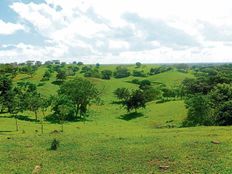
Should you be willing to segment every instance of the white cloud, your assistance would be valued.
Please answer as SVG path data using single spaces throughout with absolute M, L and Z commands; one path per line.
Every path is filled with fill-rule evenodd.
M 18 31 L 20 30 L 24 30 L 25 29 L 23 25 L 19 24 L 16 24 L 8 22 L 4 22 L 4 21 L 0 19 L 0 35 L 9 35 L 13 34 Z
M 120 0 L 79 0 L 47 0 L 42 3 L 32 3 L 15 2 L 10 7 L 19 15 L 20 19 L 24 25 L 30 24 L 36 32 L 45 38 L 45 46 L 39 46 L 16 44 L 14 49 L 10 51 L 0 49 L 0 56 L 17 57 L 23 56 L 26 58 L 39 57 L 45 59 L 59 58 L 65 60 L 69 60 L 73 57 L 80 57 L 84 59 L 83 61 L 92 63 L 89 61 L 109 63 L 126 63 L 138 61 L 151 63 L 156 62 L 208 62 L 212 61 L 217 62 L 232 61 L 231 46 L 232 48 L 232 1 L 228 0 L 174 0 Z M 25 28 L 20 24 L 15 24 L 7 23 L 10 29 L 6 30 L 2 29 L 0 19 L 0 34 L 4 32 L 12 33 Z

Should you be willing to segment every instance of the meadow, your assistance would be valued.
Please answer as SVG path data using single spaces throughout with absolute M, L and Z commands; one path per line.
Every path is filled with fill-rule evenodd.
M 139 109 L 138 113 L 129 113 L 119 105 L 115 104 L 116 99 L 113 93 L 114 90 L 120 87 L 125 87 L 131 89 L 135 89 L 139 86 L 130 82 L 135 78 L 131 76 L 125 78 L 105 80 L 94 78 L 87 78 L 91 81 L 102 91 L 101 98 L 103 102 L 101 105 L 91 105 L 89 117 L 86 121 L 72 122 L 66 122 L 64 125 L 64 132 L 55 131 L 60 129 L 60 124 L 57 123 L 45 122 L 44 127 L 44 134 L 40 132 L 40 122 L 34 121 L 34 114 L 30 112 L 20 113 L 23 117 L 18 121 L 19 127 L 19 131 L 15 132 L 15 119 L 8 114 L 0 114 L 0 173 L 24 174 L 32 172 L 36 165 L 40 165 L 44 174 L 51 173 L 59 174 L 80 173 L 162 173 L 217 173 L 228 174 L 232 173 L 232 142 L 231 127 L 202 126 L 185 128 L 181 127 L 182 121 L 187 117 L 187 111 L 184 101 L 179 99 L 162 103 L 158 103 L 154 101 L 148 103 L 145 109 Z M 13 79 L 14 83 L 21 81 L 29 81 L 38 85 L 39 92 L 48 96 L 57 92 L 58 86 L 52 83 L 56 77 L 55 72 L 52 76 L 49 81 L 43 82 L 43 85 L 39 85 L 42 77 L 46 70 L 46 66 L 41 66 L 32 77 L 25 74 L 19 74 Z M 178 85 L 187 77 L 195 77 L 191 72 L 185 73 L 174 70 L 146 77 L 135 77 L 139 79 L 149 79 L 154 87 L 158 83 L 164 84 L 171 87 Z M 60 141 L 60 145 L 56 151 L 49 150 L 51 142 L 54 138 Z M 99 69 L 115 69 L 116 65 L 101 65 Z M 155 65 L 142 65 L 141 69 L 147 72 Z M 135 69 L 135 65 L 126 65 L 131 70 Z M 79 78 L 82 74 L 76 73 Z M 40 111 L 39 117 L 43 115 Z

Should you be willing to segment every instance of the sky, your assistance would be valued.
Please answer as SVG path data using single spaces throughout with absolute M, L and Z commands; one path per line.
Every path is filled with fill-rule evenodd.
M 123 63 L 133 63 L 137 62 L 148 63 L 181 63 L 232 62 L 232 0 L 32 0 L 0 0 L 0 63 L 17 62 L 23 62 L 29 60 L 37 60 L 42 61 L 58 59 L 62 61 L 70 62 L 75 61 L 82 61 L 86 63 L 100 63 L 104 64 Z

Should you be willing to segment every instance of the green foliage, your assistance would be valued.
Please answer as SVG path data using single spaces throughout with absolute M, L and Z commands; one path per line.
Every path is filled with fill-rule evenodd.
M 132 75 L 135 77 L 146 77 L 147 75 L 146 74 L 143 70 L 139 71 L 138 70 L 134 70 Z
M 126 100 L 128 97 L 129 99 L 130 93 L 129 89 L 125 88 L 118 88 L 114 91 L 114 95 L 119 99 L 122 100 Z
M 114 99 L 113 92 L 115 89 L 124 87 L 130 90 L 139 88 L 130 82 L 134 77 L 129 77 L 124 79 L 119 79 L 111 78 L 110 80 L 88 79 L 95 83 L 99 89 L 103 89 L 102 98 L 104 101 L 104 105 L 98 106 L 92 103 L 89 121 L 69 123 L 65 124 L 65 133 L 60 133 L 60 131 L 53 131 L 59 129 L 60 125 L 44 121 L 45 130 L 45 134 L 36 134 L 35 130 L 39 129 L 39 123 L 33 121 L 34 114 L 26 110 L 18 115 L 18 122 L 20 130 L 24 130 L 16 133 L 14 127 L 15 119 L 9 117 L 10 114 L 4 113 L 0 115 L 0 152 L 1 156 L 0 173 L 31 173 L 35 165 L 42 163 L 42 173 L 97 173 L 130 173 L 231 173 L 232 169 L 230 165 L 232 161 L 231 156 L 229 152 L 231 147 L 231 127 L 216 127 L 178 128 L 187 115 L 187 111 L 182 100 L 159 103 L 152 102 L 146 104 L 146 108 L 135 114 L 133 113 L 125 114 L 123 110 L 116 105 L 111 103 Z M 144 78 L 137 78 L 141 80 L 147 79 L 152 82 L 151 87 L 158 90 L 160 83 L 166 84 L 167 87 L 172 89 L 177 88 L 183 78 L 192 76 L 192 69 L 186 74 L 174 71 L 176 70 Z M 13 84 L 17 86 L 17 82 L 21 81 L 30 81 L 37 85 L 46 70 L 46 66 L 41 66 L 32 78 L 24 79 L 27 75 L 20 73 L 13 79 Z M 50 82 L 56 79 L 54 72 L 51 77 L 51 81 L 44 81 L 45 85 L 38 87 L 37 91 L 49 97 L 51 94 L 55 95 L 58 88 Z M 49 146 L 54 138 L 58 139 L 62 142 L 62 146 L 58 148 L 59 154 L 44 150 Z M 100 73 L 103 69 L 115 70 L 115 65 L 99 66 Z M 165 171 L 159 168 L 162 165 L 168 165 L 170 168 Z M 132 72 L 134 69 L 134 64 L 125 66 Z M 44 115 L 53 114 L 48 108 Z M 145 72 L 147 72 L 152 65 L 146 65 Z M 217 145 L 210 142 L 214 140 L 221 143 Z M 222 109 L 222 113 L 229 110 L 230 109 Z M 41 117 L 42 112 L 38 112 L 38 116 Z M 77 74 L 78 77 L 84 74 Z M 62 163 L 59 162 L 62 157 Z
M 94 68 L 92 69 L 93 68 L 86 70 L 84 74 L 84 77 L 88 77 L 101 78 L 101 75 L 98 68 Z
M 189 97 L 186 101 L 186 106 L 188 109 L 188 115 L 186 119 L 183 123 L 183 126 L 190 126 L 205 125 L 209 125 L 213 124 L 213 121 L 211 115 L 212 110 L 211 112 L 210 102 L 209 98 L 207 96 L 200 95 L 196 95 Z
M 130 73 L 127 67 L 123 66 L 118 66 L 117 68 L 116 66 L 116 71 L 114 73 L 114 77 L 117 78 L 124 78 L 130 76 Z
M 73 121 L 77 119 L 75 115 L 75 109 L 74 104 L 68 96 L 64 95 L 59 95 L 55 97 L 53 97 L 51 98 L 52 102 L 52 108 L 51 108 L 54 113 L 50 116 L 46 118 L 49 120 L 54 121 L 58 121 L 60 122 L 65 120 L 66 121 Z
M 60 143 L 57 139 L 53 139 L 53 141 L 51 143 L 50 150 L 57 150 L 58 147 Z
M 139 62 L 135 62 L 137 63 L 135 64 L 137 68 L 139 68 L 143 65 Z
M 110 79 L 112 75 L 113 74 L 111 70 L 103 70 L 102 72 L 101 70 L 102 78 L 103 79 L 110 80 Z
M 160 89 L 156 88 L 155 88 L 149 87 L 151 88 L 147 88 L 144 90 L 143 91 L 144 94 L 147 102 L 150 102 L 155 100 L 159 100 L 162 96 L 162 91 Z
M 139 88 L 143 90 L 150 87 L 151 85 L 151 81 L 146 79 L 141 81 L 140 81 L 139 85 L 140 83 Z
M 215 119 L 216 125 L 225 126 L 232 125 L 232 100 L 230 100 L 225 102 L 224 102 L 218 106 L 215 112 L 216 119 L 215 117 Z
M 13 84 L 12 83 L 12 79 L 9 78 L 3 75 L 4 76 L 0 76 L 0 95 L 2 103 L 2 109 L 6 107 L 9 111 L 9 109 L 10 105 L 9 107 L 11 97 L 11 93 L 10 95 L 12 88 Z
M 82 62 L 78 62 L 77 65 L 80 66 L 84 65 L 84 63 Z
M 42 79 L 40 80 L 43 81 L 48 81 L 50 79 L 51 75 L 50 71 L 48 70 L 46 70 L 44 74 Z
M 99 100 L 99 93 L 97 89 L 94 84 L 87 80 L 82 78 L 75 78 L 77 79 L 70 80 L 66 82 L 62 85 L 61 86 L 58 92 L 59 95 L 64 95 L 68 97 L 68 99 L 72 101 L 72 104 L 75 109 L 75 116 L 77 117 L 78 115 L 78 113 L 81 118 L 85 116 L 86 116 L 87 108 L 87 106 L 91 104 L 91 102 L 93 102 Z
M 135 110 L 136 113 L 138 111 L 136 110 L 140 108 L 144 108 L 146 107 L 147 99 L 142 90 L 134 90 L 126 100 L 122 103 L 125 108 L 126 106 L 126 108 L 129 113 L 131 110 Z
M 140 84 L 140 80 L 138 79 L 134 79 L 130 82 L 136 84 Z
M 166 66 L 162 66 L 155 68 L 151 68 L 150 71 L 150 75 L 154 75 L 158 74 L 172 70 L 172 67 Z
M 59 72 L 58 70 L 58 73 L 56 77 L 56 80 L 59 81 L 63 82 L 66 78 L 66 72 L 64 70 L 60 70 Z

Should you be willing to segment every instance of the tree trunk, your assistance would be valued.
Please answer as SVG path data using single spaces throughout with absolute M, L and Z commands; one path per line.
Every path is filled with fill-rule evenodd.
M 64 128 L 63 123 L 64 125 L 64 120 L 62 118 L 61 123 L 61 132 L 64 132 Z
M 16 130 L 17 132 L 19 130 L 18 125 L 18 120 L 16 116 L 14 116 L 15 118 Z
M 43 135 L 44 130 L 43 127 L 44 129 L 43 120 L 45 116 L 44 111 L 43 112 L 43 118 L 41 118 L 41 132 Z
M 35 115 L 36 122 L 38 120 L 38 116 L 37 111 L 34 111 Z
M 76 107 L 75 116 L 77 119 L 79 111 L 79 106 L 77 105 Z
M 64 132 L 63 122 L 62 120 L 61 127 L 61 132 Z

